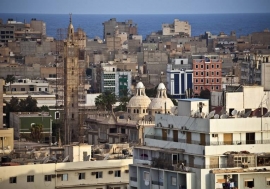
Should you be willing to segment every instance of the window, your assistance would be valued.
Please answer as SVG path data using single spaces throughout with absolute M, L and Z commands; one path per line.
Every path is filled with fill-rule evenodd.
M 270 186 L 270 178 L 266 178 L 266 185 L 269 186 Z
M 68 174 L 63 174 L 61 180 L 64 181 L 68 181 Z
M 96 172 L 96 179 L 102 178 L 102 172 Z
M 47 91 L 47 88 L 45 88 L 45 91 Z
M 214 68 L 214 65 L 212 63 L 211 68 Z
M 209 72 L 206 72 L 206 76 L 209 76 Z
M 27 182 L 34 182 L 34 175 L 28 175 L 27 178 Z
M 219 72 L 215 73 L 218 75 L 219 75 Z
M 45 175 L 44 177 L 44 181 L 51 181 L 52 176 L 50 175 Z
M 121 172 L 122 171 L 118 170 L 114 172 L 115 177 L 121 177 Z
M 25 91 L 25 88 L 21 88 L 21 91 Z
M 195 90 L 198 90 L 198 88 L 199 87 L 195 86 Z
M 79 181 L 80 180 L 84 180 L 85 178 L 85 173 L 79 173 L 78 176 Z
M 195 68 L 198 68 L 198 65 L 195 65 Z
M 203 69 L 203 65 L 201 65 L 201 69 Z
M 60 119 L 60 113 L 61 112 L 57 111 L 55 113 L 55 119 Z
M 204 74 L 204 72 L 201 72 L 201 76 L 205 75 Z
M 176 186 L 176 177 L 173 177 L 172 175 L 171 180 L 171 185 Z
M 254 186 L 254 179 L 246 179 L 244 182 L 244 186 L 249 188 L 253 188 Z
M 72 119 L 74 119 L 74 114 L 72 112 Z
M 216 79 L 216 82 L 219 83 L 219 79 Z
M 209 69 L 209 65 L 206 65 L 206 69 Z
M 198 83 L 198 79 L 197 80 L 196 78 L 195 83 Z
M 206 79 L 206 83 L 208 83 L 208 79 Z
M 204 82 L 202 78 L 201 81 L 202 84 Z
M 144 171 L 143 173 L 143 177 L 144 181 L 149 181 L 150 180 L 149 177 L 149 172 Z
M 219 65 L 217 63 L 216 68 L 219 68 Z
M 41 91 L 41 88 L 39 88 L 39 91 Z
M 198 72 L 195 72 L 195 75 L 198 76 Z
M 213 75 L 211 76 L 214 76 L 214 72 L 210 73 Z
M 10 177 L 9 179 L 9 183 L 17 183 L 17 181 L 16 177 Z
M 246 133 L 246 144 L 255 144 L 255 133 Z
M 216 90 L 219 90 L 219 86 L 216 86 Z

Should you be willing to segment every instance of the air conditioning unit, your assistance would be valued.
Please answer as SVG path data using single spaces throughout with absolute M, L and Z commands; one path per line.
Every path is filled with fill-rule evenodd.
M 125 170 L 125 173 L 129 173 L 129 170 Z
M 108 171 L 108 174 L 113 174 L 113 171 Z
M 96 172 L 93 172 L 90 174 L 95 175 L 96 175 Z
M 212 137 L 218 137 L 218 134 L 212 134 Z

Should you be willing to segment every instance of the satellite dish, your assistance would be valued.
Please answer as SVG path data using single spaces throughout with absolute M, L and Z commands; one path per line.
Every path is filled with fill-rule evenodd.
M 238 113 L 236 109 L 234 109 L 231 113 L 232 116 L 238 115 L 236 114 Z
M 245 114 L 245 110 L 242 110 L 240 114 L 240 115 L 242 118 Z
M 270 116 L 270 112 L 267 112 L 267 113 L 262 116 L 264 117 L 269 117 Z
M 105 155 L 104 160 L 108 160 L 110 156 L 110 154 L 106 154 L 106 157 Z
M 35 149 L 32 149 L 30 152 L 30 154 L 34 153 L 35 151 Z
M 202 119 L 203 118 L 205 117 L 205 113 L 203 111 L 201 114 Z
M 228 116 L 226 114 L 222 114 L 220 117 L 220 119 L 227 119 Z
M 208 114 L 207 119 L 211 119 L 215 114 L 215 110 L 212 111 Z
M 48 156 L 44 158 L 43 163 L 44 164 L 48 162 L 50 158 L 49 156 Z
M 55 156 L 51 156 L 50 159 L 54 161 L 57 161 L 57 158 Z
M 67 155 L 62 162 L 64 162 L 68 161 L 69 157 L 69 155 Z
M 238 111 L 237 116 L 238 118 L 241 117 L 241 113 L 242 112 Z
M 217 114 L 215 114 L 214 117 L 214 119 L 219 119 L 219 115 Z
M 245 118 L 246 118 L 250 116 L 251 112 L 251 110 L 249 111 L 242 116 Z

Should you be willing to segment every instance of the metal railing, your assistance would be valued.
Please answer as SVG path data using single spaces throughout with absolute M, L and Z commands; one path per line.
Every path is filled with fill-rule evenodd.
M 133 181 L 137 182 L 137 177 L 130 177 L 130 180 Z
M 152 179 L 152 184 L 154 185 L 158 185 L 163 186 L 163 182 L 157 181 L 153 181 Z
M 160 140 L 175 142 L 177 142 L 191 144 L 206 146 L 224 145 L 240 145 L 257 144 L 270 144 L 270 140 L 245 140 L 227 141 L 221 141 L 209 142 L 205 141 L 189 140 L 189 141 L 185 139 L 175 138 L 170 137 L 166 137 L 151 135 L 145 135 L 145 138 Z

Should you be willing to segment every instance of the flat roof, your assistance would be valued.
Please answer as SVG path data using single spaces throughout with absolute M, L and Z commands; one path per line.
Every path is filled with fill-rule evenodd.
M 179 99 L 179 101 L 186 101 L 190 102 L 195 101 L 208 101 L 209 99 L 195 98 L 189 98 L 187 99 Z

